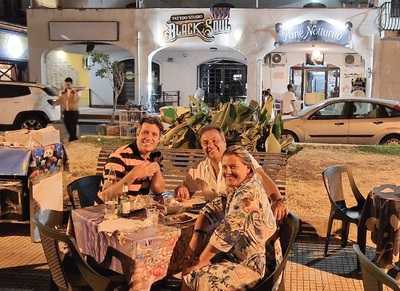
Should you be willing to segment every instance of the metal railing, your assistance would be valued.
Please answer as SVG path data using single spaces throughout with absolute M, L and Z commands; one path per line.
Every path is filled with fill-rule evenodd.
M 380 31 L 400 31 L 400 1 L 389 1 L 382 4 L 379 9 L 378 24 Z

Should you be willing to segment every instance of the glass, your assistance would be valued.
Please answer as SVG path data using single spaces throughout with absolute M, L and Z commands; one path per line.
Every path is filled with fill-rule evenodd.
M 147 208 L 146 211 L 146 217 L 149 222 L 153 225 L 157 225 L 159 221 L 159 213 L 158 209 L 154 208 Z
M 112 200 L 105 202 L 105 215 L 104 217 L 106 220 L 115 218 L 116 210 L 116 201 Z
M 336 102 L 326 106 L 315 113 L 314 114 L 311 118 L 312 119 L 322 119 L 326 120 L 333 119 L 342 119 L 346 118 L 344 110 L 345 106 L 345 102 Z

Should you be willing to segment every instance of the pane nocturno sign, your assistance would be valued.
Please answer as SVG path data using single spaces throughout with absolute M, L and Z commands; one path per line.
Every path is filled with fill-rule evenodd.
M 345 46 L 350 46 L 351 42 L 351 30 L 352 26 L 351 22 L 347 22 L 342 25 L 334 25 L 324 20 L 308 20 L 298 24 L 286 27 L 281 23 L 276 23 L 275 28 L 277 35 L 277 43 L 282 44 L 304 42 L 320 42 L 333 43 Z

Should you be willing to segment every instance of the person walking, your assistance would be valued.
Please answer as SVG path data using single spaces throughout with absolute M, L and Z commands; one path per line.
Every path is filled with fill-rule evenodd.
M 287 86 L 287 90 L 289 90 L 283 94 L 280 98 L 281 107 L 280 105 L 282 115 L 294 115 L 296 112 L 295 101 L 297 100 L 295 95 L 294 93 L 294 89 L 292 84 L 288 84 Z
M 60 96 L 57 100 L 53 102 L 53 105 L 61 105 L 63 113 L 65 126 L 69 135 L 69 142 L 73 141 L 78 140 L 77 132 L 77 128 L 79 115 L 79 98 L 78 91 L 72 87 L 73 82 L 72 78 L 68 77 L 64 80 L 64 89 L 60 92 Z

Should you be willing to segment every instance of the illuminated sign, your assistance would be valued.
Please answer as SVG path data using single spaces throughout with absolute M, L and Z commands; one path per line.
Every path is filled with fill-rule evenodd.
M 351 30 L 352 26 L 351 22 L 346 22 L 346 24 L 341 27 L 340 26 L 336 26 L 326 21 L 322 20 L 316 20 L 314 21 L 308 20 L 299 24 L 287 27 L 286 27 L 280 23 L 276 23 L 275 28 L 277 35 L 277 44 L 282 44 L 304 42 L 314 42 L 316 41 L 329 43 L 333 43 L 345 46 L 349 46 L 351 42 Z
M 173 15 L 167 23 L 167 28 L 164 33 L 165 38 L 167 42 L 173 42 L 180 38 L 197 37 L 201 38 L 204 42 L 210 42 L 214 40 L 216 35 L 227 33 L 231 31 L 230 17 L 229 8 L 225 7 L 223 8 L 215 8 L 212 10 L 212 14 L 206 17 L 203 13 L 183 15 Z
M 13 32 L 6 30 L 0 30 L 0 59 L 7 60 L 11 60 L 24 61 L 28 60 L 28 40 L 26 35 L 22 33 Z

